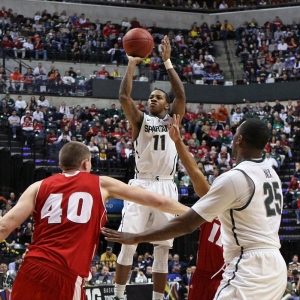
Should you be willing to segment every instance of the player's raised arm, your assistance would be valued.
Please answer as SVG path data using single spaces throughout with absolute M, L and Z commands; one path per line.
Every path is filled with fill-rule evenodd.
M 0 241 L 4 240 L 11 232 L 28 218 L 32 212 L 34 208 L 36 194 L 40 186 L 41 182 L 40 181 L 33 184 L 27 188 L 20 198 L 17 203 L 4 217 L 0 219 Z
M 131 245 L 137 244 L 143 242 L 162 241 L 181 236 L 192 232 L 201 225 L 206 222 L 203 218 L 192 209 L 190 209 L 187 213 L 171 220 L 165 225 L 159 228 L 155 228 L 147 230 L 141 233 L 135 234 L 124 232 L 120 232 L 116 231 L 106 228 L 102 228 L 102 233 L 106 236 L 106 240 Z
M 101 187 L 103 199 L 107 199 L 113 197 L 130 201 L 146 206 L 150 206 L 164 212 L 181 215 L 188 211 L 189 207 L 185 206 L 171 198 L 151 192 L 136 186 L 130 186 L 122 182 L 115 179 L 109 177 L 103 176 L 101 179 Z
M 162 46 L 162 58 L 164 62 L 169 78 L 175 98 L 173 104 L 172 103 L 171 115 L 175 114 L 179 114 L 180 116 L 180 120 L 181 120 L 185 112 L 186 100 L 186 98 L 183 84 L 174 68 L 173 67 L 171 61 L 170 62 L 171 48 L 169 38 L 166 36 L 164 36 L 164 42 Z
M 124 76 L 121 82 L 119 93 L 119 100 L 126 117 L 129 121 L 133 128 L 133 138 L 135 139 L 139 132 L 140 125 L 143 119 L 143 113 L 137 109 L 136 105 L 131 97 L 132 88 L 132 84 L 134 72 L 136 65 L 140 63 L 143 59 L 138 57 L 134 57 L 128 56 L 128 60 L 129 60 L 127 68 Z
M 169 134 L 172 140 L 174 141 L 179 157 L 187 172 L 191 178 L 193 185 L 195 191 L 198 196 L 201 197 L 207 193 L 210 187 L 203 174 L 199 169 L 194 158 L 192 157 L 184 144 L 181 139 L 179 130 L 180 126 L 180 116 L 174 114 L 172 123 L 169 129 Z

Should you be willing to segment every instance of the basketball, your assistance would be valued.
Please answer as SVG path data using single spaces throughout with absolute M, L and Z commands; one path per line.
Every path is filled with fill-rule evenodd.
M 127 32 L 123 39 L 123 47 L 128 56 L 139 57 L 143 58 L 148 56 L 151 52 L 153 48 L 154 44 L 152 36 L 147 30 L 140 28 L 136 28 Z

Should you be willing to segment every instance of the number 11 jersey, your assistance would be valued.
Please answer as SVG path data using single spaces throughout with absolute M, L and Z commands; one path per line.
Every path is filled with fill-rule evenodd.
M 162 119 L 144 114 L 143 120 L 138 137 L 134 142 L 135 148 L 136 174 L 147 174 L 156 175 L 173 176 L 176 170 L 177 154 L 175 145 L 169 135 L 169 130 L 168 126 L 171 122 L 171 118 L 168 114 Z
M 75 274 L 84 277 L 88 277 L 90 264 L 98 246 L 101 228 L 106 223 L 106 210 L 102 199 L 100 187 L 100 177 L 86 172 L 81 172 L 77 171 L 74 175 L 58 174 L 45 179 L 41 183 L 39 190 L 36 196 L 36 201 L 33 215 L 35 226 L 32 242 L 25 257 L 41 258 L 56 264 L 69 270 Z

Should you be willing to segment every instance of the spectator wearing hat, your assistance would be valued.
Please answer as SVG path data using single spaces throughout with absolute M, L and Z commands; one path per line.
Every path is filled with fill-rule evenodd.
M 25 121 L 25 118 L 29 118 L 30 122 L 33 122 L 33 116 L 32 118 L 30 110 L 26 110 L 25 113 L 25 115 L 21 117 L 21 122 L 20 120 L 21 127 L 22 125 Z
M 110 74 L 106 69 L 106 65 L 103 64 L 101 67 L 101 69 L 98 73 L 98 75 L 99 75 L 101 79 L 108 78 L 106 77 L 110 76 Z
M 108 246 L 107 245 L 106 251 L 101 255 L 100 260 L 100 264 L 102 264 L 104 266 L 108 267 L 110 271 L 114 271 L 116 267 L 117 256 L 112 252 L 112 247 Z

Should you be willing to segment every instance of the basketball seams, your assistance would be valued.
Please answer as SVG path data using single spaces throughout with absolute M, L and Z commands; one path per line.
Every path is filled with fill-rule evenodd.
M 152 49 L 153 49 L 154 43 L 152 36 L 149 32 L 144 29 L 140 28 L 136 28 L 127 32 L 123 39 L 123 47 L 126 53 L 131 56 L 135 56 L 144 57 L 151 53 Z

